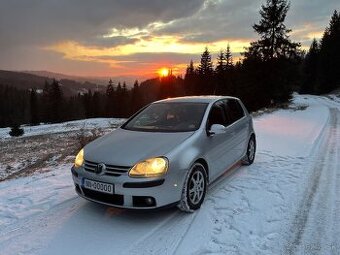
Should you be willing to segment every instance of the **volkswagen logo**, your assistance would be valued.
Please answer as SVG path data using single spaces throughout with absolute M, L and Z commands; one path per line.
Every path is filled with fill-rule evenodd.
M 102 163 L 98 164 L 95 168 L 95 170 L 94 170 L 96 174 L 99 174 L 103 172 L 104 170 L 105 172 L 106 167 L 104 163 Z

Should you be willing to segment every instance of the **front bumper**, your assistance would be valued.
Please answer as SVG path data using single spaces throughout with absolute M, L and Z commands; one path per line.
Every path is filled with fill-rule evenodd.
M 72 167 L 72 175 L 75 186 L 75 189 L 79 196 L 91 201 L 111 206 L 123 208 L 136 209 L 152 209 L 162 207 L 176 203 L 180 200 L 185 175 L 183 171 L 170 171 L 164 176 L 156 178 L 130 178 L 127 173 L 120 176 L 110 176 L 97 174 L 87 171 L 82 167 L 76 169 Z M 97 181 L 112 184 L 114 185 L 114 194 L 107 194 L 85 188 L 83 184 L 85 179 Z

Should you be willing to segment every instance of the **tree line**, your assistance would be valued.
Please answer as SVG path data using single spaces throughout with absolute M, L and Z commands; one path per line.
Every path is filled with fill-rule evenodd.
M 323 34 L 322 39 L 318 41 L 314 39 L 307 54 L 305 56 L 302 68 L 303 70 L 303 78 L 301 86 L 301 93 L 320 94 L 327 93 L 340 87 L 340 13 L 335 10 L 328 25 Z
M 58 81 L 54 80 L 50 83 L 46 82 L 42 93 L 38 93 L 34 88 L 26 91 L 0 85 L 0 127 L 11 126 L 26 123 L 34 125 L 44 122 L 52 123 L 77 119 L 97 117 L 128 117 L 142 107 L 153 101 L 169 97 L 192 95 L 229 95 L 241 98 L 250 111 L 287 102 L 291 97 L 293 91 L 316 94 L 327 93 L 340 87 L 340 55 L 339 51 L 340 39 L 340 16 L 338 12 L 334 12 L 320 42 L 314 39 L 308 53 L 302 51 L 300 43 L 292 41 L 289 35 L 291 31 L 284 23 L 290 6 L 286 0 L 266 0 L 260 11 L 260 21 L 252 26 L 255 32 L 259 35 L 259 39 L 251 43 L 242 54 L 242 59 L 234 63 L 232 50 L 228 44 L 219 54 L 214 62 L 207 46 L 201 56 L 199 63 L 189 62 L 184 77 L 171 75 L 164 77 L 147 80 L 141 83 L 136 81 L 131 89 L 127 88 L 126 82 L 115 84 L 110 80 L 107 85 L 105 93 L 90 90 L 86 93 L 70 97 L 65 97 Z
M 56 123 L 66 121 L 86 118 L 105 117 L 128 117 L 139 108 L 142 106 L 140 99 L 138 81 L 136 81 L 133 88 L 129 90 L 124 82 L 123 84 L 119 83 L 115 86 L 110 79 L 105 93 L 90 90 L 86 93 L 78 93 L 78 96 L 65 97 L 61 86 L 56 79 L 51 82 L 46 81 L 42 91 L 35 89 L 23 90 L 10 86 L 4 86 L 0 85 L 0 127 L 14 126 L 24 124 L 37 125 L 41 123 Z

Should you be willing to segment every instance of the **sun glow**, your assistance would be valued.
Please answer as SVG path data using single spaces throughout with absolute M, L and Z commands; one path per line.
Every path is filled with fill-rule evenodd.
M 167 68 L 161 68 L 158 72 L 161 77 L 164 77 L 169 76 L 170 72 L 171 71 Z

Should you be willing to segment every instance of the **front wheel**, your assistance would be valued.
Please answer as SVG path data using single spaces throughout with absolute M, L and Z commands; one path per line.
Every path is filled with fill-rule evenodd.
M 199 163 L 195 163 L 191 168 L 187 175 L 183 188 L 181 199 L 178 205 L 179 209 L 185 212 L 192 212 L 195 210 L 199 209 L 204 200 L 206 192 L 207 186 L 207 176 L 205 167 Z
M 246 154 L 242 160 L 242 164 L 246 165 L 250 165 L 254 162 L 256 150 L 256 140 L 254 135 L 252 135 L 249 140 L 247 148 L 247 150 Z

